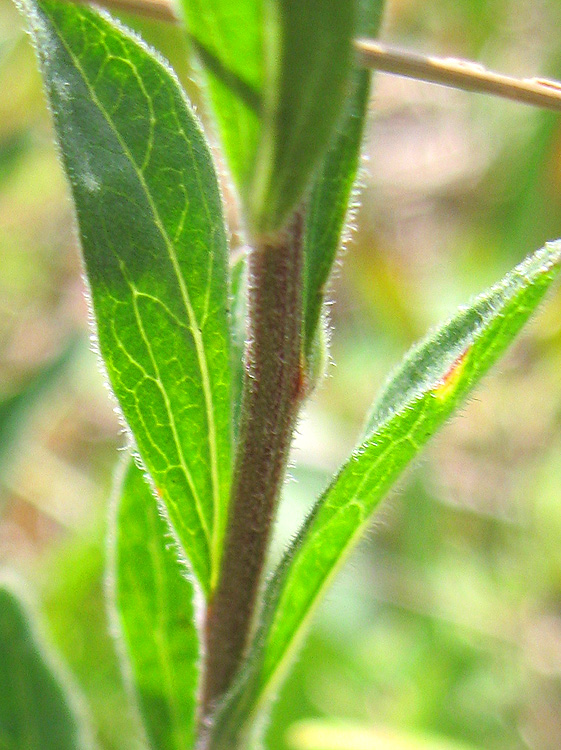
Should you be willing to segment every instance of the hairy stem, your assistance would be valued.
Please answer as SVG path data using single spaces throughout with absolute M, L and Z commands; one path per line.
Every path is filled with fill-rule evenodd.
M 203 691 L 203 708 L 207 715 L 229 686 L 243 658 L 251 628 L 280 487 L 283 481 L 295 422 L 303 391 L 301 352 L 302 305 L 302 263 L 303 215 L 298 211 L 289 226 L 275 237 L 257 239 L 249 257 L 249 338 L 246 350 L 246 368 L 228 528 L 219 583 L 209 607 L 207 621 L 207 658 Z

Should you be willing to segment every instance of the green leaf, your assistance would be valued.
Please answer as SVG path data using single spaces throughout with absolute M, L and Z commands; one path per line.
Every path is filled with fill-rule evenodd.
M 0 746 L 16 750 L 82 750 L 90 745 L 86 730 L 77 716 L 74 696 L 70 697 L 69 689 L 64 685 L 31 622 L 31 614 L 23 605 L 10 586 L 0 580 Z
M 351 68 L 352 38 L 355 25 L 354 0 L 246 0 L 233 3 L 229 0 L 183 0 L 185 18 L 190 38 L 198 52 L 208 76 L 209 91 L 228 162 L 244 200 L 252 229 L 260 232 L 276 230 L 284 223 L 308 187 L 314 170 L 327 147 L 344 104 Z
M 236 183 L 242 188 L 247 182 L 252 170 L 260 134 L 259 114 L 263 79 L 262 0 L 181 0 L 190 39 L 206 68 L 210 96 L 228 162 Z
M 355 26 L 355 3 L 348 0 L 278 0 L 267 4 L 265 60 L 266 73 L 263 100 L 263 129 L 250 200 L 250 212 L 253 227 L 259 232 L 274 231 L 282 225 L 299 202 L 310 183 L 313 173 L 329 144 L 339 117 L 342 113 L 348 89 L 352 58 L 352 39 Z
M 217 182 L 208 146 L 173 74 L 127 33 L 89 8 L 52 0 L 24 4 L 36 44 L 64 164 L 72 189 L 97 328 L 99 347 L 113 389 L 142 458 L 162 498 L 174 530 L 205 593 L 209 593 L 217 579 L 230 479 L 230 411 L 229 338 L 227 312 L 227 243 Z
M 326 288 L 341 241 L 348 214 L 350 200 L 359 164 L 360 152 L 370 93 L 370 70 L 355 69 L 352 75 L 344 112 L 329 149 L 314 180 L 306 214 L 304 308 L 304 353 L 309 364 L 308 370 L 314 369 L 310 362 L 319 343 L 317 337 L 323 309 Z M 385 0 L 361 0 L 356 35 L 374 37 L 378 32 Z
M 174 543 L 169 537 L 169 528 L 160 515 L 157 502 L 140 469 L 129 459 L 124 470 L 119 504 L 116 510 L 112 541 L 112 562 L 110 574 L 113 601 L 124 643 L 131 681 L 152 746 L 158 750 L 192 750 L 195 741 L 196 706 L 200 652 L 198 633 L 195 624 L 194 587 L 178 558 Z
M 491 289 L 475 299 L 413 349 L 389 381 L 374 409 L 365 438 L 319 500 L 267 587 L 264 611 L 248 669 L 222 711 L 216 736 L 227 737 L 242 725 L 278 680 L 300 639 L 318 601 L 353 546 L 367 527 L 373 511 L 404 469 L 433 435 L 450 417 L 513 339 L 539 304 L 557 273 L 561 262 L 561 241 L 547 246 L 528 258 Z
M 107 570 L 108 544 L 105 538 L 106 526 L 105 519 L 100 518 L 101 524 L 88 524 L 52 545 L 52 552 L 41 556 L 40 589 L 42 609 L 49 627 L 49 634 L 54 645 L 78 682 L 87 701 L 92 724 L 96 730 L 96 750 L 128 750 L 136 746 L 134 740 L 139 734 L 138 712 L 130 705 L 120 671 L 121 664 L 107 625 Z

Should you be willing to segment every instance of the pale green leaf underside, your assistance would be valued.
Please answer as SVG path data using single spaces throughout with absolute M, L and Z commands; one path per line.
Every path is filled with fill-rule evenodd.
M 85 750 L 88 745 L 84 731 L 69 699 L 67 690 L 51 666 L 51 660 L 34 632 L 30 614 L 11 590 L 0 582 L 0 746 L 16 750 Z
M 210 97 L 227 160 L 238 187 L 242 188 L 247 183 L 254 161 L 260 134 L 260 103 L 263 77 L 262 0 L 181 0 L 187 28 L 194 46 L 198 51 L 206 71 Z
M 130 459 L 124 471 L 119 503 L 115 514 L 112 538 L 112 569 L 109 574 L 112 585 L 112 597 L 126 656 L 125 673 L 129 675 L 151 745 L 156 750 L 192 750 L 195 740 L 198 676 L 200 653 L 199 638 L 194 619 L 194 588 L 179 560 L 175 546 L 169 535 L 169 528 L 160 515 L 156 499 L 139 468 Z
M 209 149 L 176 81 L 168 69 L 120 28 L 88 8 L 54 0 L 44 0 L 34 5 L 30 1 L 24 4 L 37 48 L 65 169 L 71 184 L 97 328 L 99 347 L 114 391 L 143 460 L 161 496 L 174 529 L 205 592 L 209 592 L 216 581 L 229 491 L 230 465 L 230 409 L 229 338 L 227 314 L 227 244 L 220 197 Z
M 297 643 L 317 602 L 352 547 L 366 528 L 374 509 L 404 469 L 438 429 L 453 413 L 510 343 L 538 305 L 558 271 L 561 260 L 561 243 L 554 243 L 528 258 L 498 284 L 463 308 L 448 322 L 431 334 L 413 350 L 386 386 L 375 410 L 366 437 L 319 500 L 300 534 L 291 546 L 266 591 L 266 604 L 250 667 L 222 714 L 222 731 L 228 733 L 232 727 L 243 722 L 279 677 Z
M 286 221 L 290 213 L 299 203 L 310 183 L 315 168 L 327 148 L 344 105 L 351 68 L 352 39 L 356 20 L 356 3 L 349 0 L 280 0 L 267 4 L 265 48 L 265 78 L 263 98 L 263 129 L 250 199 L 250 213 L 255 230 L 264 232 L 276 230 Z

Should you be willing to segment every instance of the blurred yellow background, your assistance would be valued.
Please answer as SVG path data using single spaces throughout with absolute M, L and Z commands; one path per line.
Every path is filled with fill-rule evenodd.
M 272 713 L 271 750 L 554 750 L 561 748 L 561 295 L 558 290 L 526 333 L 457 419 L 444 430 L 379 511 L 373 530 L 346 567 L 315 620 L 312 633 Z M 30 585 L 44 613 L 44 627 L 81 687 L 94 717 L 102 750 L 136 748 L 135 719 L 127 704 L 108 632 L 103 600 L 104 536 L 112 473 L 125 437 L 89 343 L 88 312 L 70 201 L 57 157 L 34 57 L 17 12 L 9 0 L 0 0 L 0 566 L 18 572 Z M 376 76 L 353 228 L 333 285 L 331 367 L 302 420 L 278 524 L 274 555 L 293 532 L 328 478 L 354 444 L 368 408 L 387 373 L 413 341 L 548 240 L 561 237 L 561 117 L 527 107 L 385 75 Z M 382 39 L 426 53 L 474 59 L 505 74 L 561 78 L 561 3 L 556 0 L 389 0 Z M 202 102 L 179 32 L 160 23 L 133 22 L 173 64 L 193 99 Z

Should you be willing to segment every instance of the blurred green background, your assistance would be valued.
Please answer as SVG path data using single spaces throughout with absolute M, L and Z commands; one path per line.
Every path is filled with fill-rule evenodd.
M 559 750 L 561 741 L 561 292 L 555 293 L 538 318 L 458 418 L 445 429 L 380 510 L 371 533 L 350 560 L 315 619 L 311 635 L 273 709 L 268 744 L 276 750 Z M 104 536 L 112 473 L 125 437 L 89 342 L 88 312 L 70 202 L 59 165 L 33 54 L 13 5 L 0 0 L 0 567 L 16 572 L 29 584 L 42 613 L 42 626 L 87 699 L 101 749 L 141 748 L 134 714 L 128 705 L 113 652 L 103 600 Z M 367 410 L 387 372 L 416 338 L 547 240 L 561 237 L 561 117 L 522 106 L 379 74 L 376 79 L 354 228 L 332 289 L 332 367 L 302 420 L 277 528 L 275 555 L 354 443 Z M 468 57 L 507 74 L 561 77 L 561 2 L 553 0 L 390 0 L 382 38 L 426 53 Z M 192 98 L 201 101 L 179 32 L 163 25 L 135 21 L 135 26 L 172 61 Z M 231 205 L 232 247 L 240 242 Z

